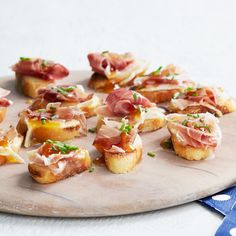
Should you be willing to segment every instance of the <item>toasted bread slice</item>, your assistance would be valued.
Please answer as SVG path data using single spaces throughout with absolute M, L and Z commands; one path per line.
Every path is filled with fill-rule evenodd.
M 137 164 L 141 161 L 142 157 L 142 147 L 141 140 L 139 136 L 137 136 L 136 139 L 137 144 L 133 146 L 135 146 L 135 147 L 134 151 L 126 153 L 116 153 L 105 151 L 104 154 L 106 167 L 113 173 L 117 174 L 121 174 L 126 173 L 132 171 Z
M 7 107 L 0 107 L 0 123 L 3 122 L 4 119 L 6 115 L 7 109 Z
M 203 160 L 209 157 L 214 154 L 214 148 L 211 147 L 197 148 L 189 146 L 185 146 L 181 144 L 178 141 L 175 135 L 171 135 L 171 138 L 174 150 L 177 155 L 185 159 L 194 161 Z
M 214 115 L 219 117 L 223 115 L 222 114 L 221 110 L 217 109 L 216 109 L 212 106 L 205 106 L 199 105 L 189 106 L 182 110 L 177 108 L 170 104 L 169 109 L 171 113 L 188 114 L 189 114 L 207 113 L 208 112 Z
M 17 86 L 19 86 L 21 90 L 22 90 L 24 95 L 32 98 L 36 98 L 38 94 L 38 90 L 44 88 L 45 88 L 50 85 L 54 83 L 54 81 L 50 80 L 44 80 L 39 78 L 28 76 L 21 75 L 17 73 L 16 74 Z
M 24 161 L 18 154 L 19 151 L 23 141 L 23 136 L 17 133 L 16 129 L 14 127 L 10 127 L 10 129 L 1 137 L 0 142 L 0 165 L 2 165 L 6 163 L 24 163 Z
M 29 172 L 33 179 L 39 183 L 43 184 L 47 184 L 56 182 L 58 181 L 80 173 L 88 169 L 91 165 L 91 159 L 87 150 L 80 149 L 86 154 L 82 157 L 78 158 L 71 158 L 67 161 L 66 159 L 62 161 L 62 170 L 58 172 L 59 171 L 54 171 L 50 168 L 48 166 L 40 165 L 36 163 L 30 163 L 28 164 L 28 168 Z M 56 165 L 55 167 L 60 169 L 60 165 Z
M 162 90 L 148 90 L 140 89 L 134 90 L 141 94 L 145 97 L 149 99 L 150 101 L 154 103 L 158 103 L 169 102 L 177 92 L 182 92 L 182 88 L 178 89 Z

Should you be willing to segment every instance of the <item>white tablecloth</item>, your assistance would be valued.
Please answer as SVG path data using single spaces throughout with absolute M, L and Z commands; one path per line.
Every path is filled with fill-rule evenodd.
M 151 61 L 153 69 L 169 63 L 174 63 L 183 67 L 195 79 L 210 84 L 225 86 L 233 96 L 236 88 L 235 77 L 236 49 L 236 35 L 235 30 L 236 16 L 235 12 L 236 4 L 235 0 L 227 1 L 207 0 L 189 1 L 185 0 L 173 1 L 138 0 L 134 1 L 122 0 L 83 1 L 69 0 L 59 1 L 53 0 L 49 1 L 45 0 L 36 1 L 26 0 L 17 1 L 9 0 L 0 0 L 0 76 L 12 74 L 9 68 L 20 56 L 33 57 L 39 56 L 60 62 L 73 70 L 89 69 L 86 57 L 87 52 L 108 50 L 118 52 L 133 51 L 139 58 L 144 58 Z M 213 235 L 222 220 L 221 216 L 209 211 L 196 203 L 186 204 L 186 205 L 150 213 L 119 217 L 92 219 L 55 219 L 27 217 L 5 214 L 0 214 L 0 235 L 41 235 L 45 236 L 54 235 L 144 235 Z

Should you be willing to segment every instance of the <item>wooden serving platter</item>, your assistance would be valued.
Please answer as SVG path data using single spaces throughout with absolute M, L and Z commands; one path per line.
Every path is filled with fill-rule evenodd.
M 13 164 L 0 167 L 0 211 L 27 215 L 61 217 L 88 217 L 121 215 L 148 211 L 160 209 L 185 203 L 213 194 L 235 183 L 236 179 L 236 135 L 236 113 L 232 113 L 221 118 L 220 123 L 223 135 L 223 140 L 222 144 L 217 151 L 215 158 L 203 161 L 198 161 L 194 162 L 181 159 L 171 152 L 163 149 L 159 145 L 161 140 L 169 135 L 165 127 L 158 131 L 141 135 L 143 142 L 143 160 L 131 173 L 119 175 L 110 173 L 103 165 L 95 165 L 95 170 L 91 173 L 87 171 L 83 173 L 56 183 L 47 185 L 41 185 L 33 181 L 28 173 L 27 166 L 28 159 L 26 149 L 22 148 L 20 153 L 27 163 L 23 164 Z M 18 119 L 17 115 L 20 111 L 28 106 L 27 101 L 28 99 L 16 91 L 14 77 L 1 78 L 0 87 L 8 89 L 12 91 L 9 98 L 15 102 L 9 109 L 7 113 L 6 119 L 1 125 L 2 128 L 7 128 L 9 124 L 16 124 Z M 100 156 L 95 150 L 92 145 L 95 134 L 88 133 L 88 137 L 78 138 L 69 142 L 90 150 L 92 158 Z M 77 83 L 81 83 L 86 86 L 91 73 L 84 71 L 72 72 L 69 78 L 64 82 Z M 89 128 L 95 127 L 96 117 L 89 119 L 88 124 Z M 155 151 L 157 154 L 155 158 L 151 158 L 147 154 L 148 151 Z

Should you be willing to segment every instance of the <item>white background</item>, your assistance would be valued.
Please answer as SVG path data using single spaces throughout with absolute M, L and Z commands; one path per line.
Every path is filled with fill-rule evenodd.
M 210 84 L 221 85 L 227 88 L 232 96 L 236 88 L 235 78 L 236 46 L 236 1 L 232 0 L 223 1 L 211 0 L 186 1 L 182 0 L 174 1 L 165 0 L 161 1 L 149 0 L 118 0 L 56 1 L 42 0 L 38 1 L 26 0 L 15 1 L 11 0 L 0 0 L 0 76 L 12 74 L 8 66 L 16 62 L 20 56 L 31 57 L 39 56 L 60 62 L 73 70 L 89 69 L 86 54 L 93 51 L 102 51 L 106 50 L 118 52 L 131 51 L 139 57 L 144 58 L 152 62 L 152 68 L 171 63 L 179 65 L 189 72 L 193 79 Z M 123 217 L 92 219 L 55 219 L 26 217 L 0 214 L 0 235 L 53 235 L 145 235 L 213 235 L 222 220 L 221 216 L 212 212 L 195 203 L 191 203 L 180 207 L 149 213 Z

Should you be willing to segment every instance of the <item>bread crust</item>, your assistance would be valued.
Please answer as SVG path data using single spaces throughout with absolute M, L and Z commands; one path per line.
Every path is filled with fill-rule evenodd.
M 32 98 L 36 98 L 38 94 L 38 90 L 46 87 L 52 84 L 54 84 L 54 81 L 50 80 L 45 80 L 38 78 L 30 76 L 25 76 L 18 73 L 16 73 L 17 87 L 19 87 L 25 96 L 31 97 Z
M 135 91 L 136 91 L 148 99 L 152 102 L 154 103 L 158 103 L 169 102 L 173 98 L 174 94 L 178 92 L 182 92 L 182 91 L 181 87 L 180 89 L 163 90 L 155 91 L 147 91 L 140 89 L 135 89 Z
M 53 183 L 58 181 L 80 173 L 88 169 L 91 165 L 91 159 L 87 150 L 86 150 L 84 158 L 71 158 L 68 160 L 64 160 L 66 161 L 66 165 L 62 172 L 56 174 L 47 166 L 37 165 L 39 164 L 33 163 L 29 163 L 28 165 L 28 169 L 29 173 L 35 181 L 36 181 L 41 184 L 46 184 Z
M 5 118 L 7 110 L 7 107 L 0 107 L 0 123 L 3 122 L 3 121 Z
M 189 146 L 190 145 L 183 145 L 179 142 L 178 141 L 175 135 L 172 134 L 171 137 L 172 142 L 175 153 L 179 156 L 187 160 L 195 161 L 202 160 L 203 160 L 214 154 L 214 148 L 212 147 L 197 148 Z
M 142 157 L 142 147 L 136 147 L 134 151 L 129 153 L 115 153 L 107 152 L 105 151 L 104 155 L 106 167 L 113 173 L 118 174 L 123 174 L 129 172 L 134 169 L 135 166 L 141 161 Z

